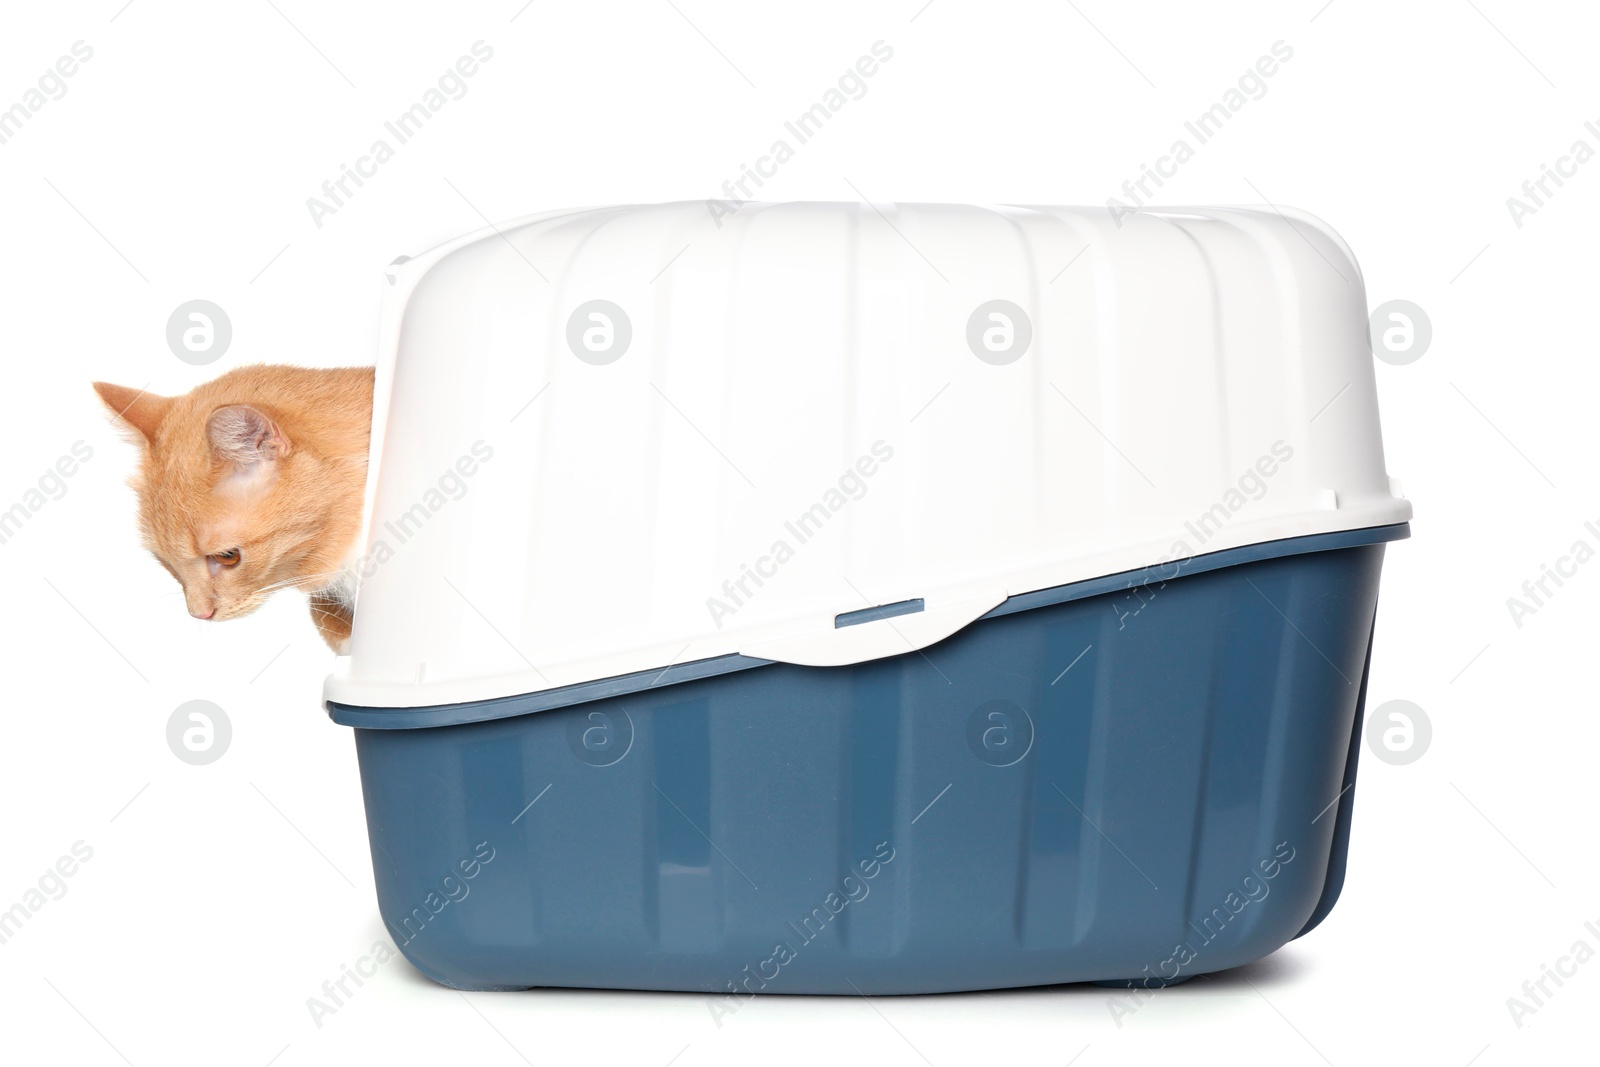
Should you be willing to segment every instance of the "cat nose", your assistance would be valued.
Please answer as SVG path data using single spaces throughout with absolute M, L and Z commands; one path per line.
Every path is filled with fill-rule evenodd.
M 211 619 L 214 615 L 216 610 L 214 606 L 202 612 L 194 609 L 190 609 L 190 613 L 195 619 L 206 620 Z

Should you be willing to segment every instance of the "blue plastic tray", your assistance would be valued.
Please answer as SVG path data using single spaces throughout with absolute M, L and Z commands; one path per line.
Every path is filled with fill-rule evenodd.
M 424 974 L 454 988 L 600 987 L 705 991 L 743 997 L 749 993 L 914 993 L 1091 981 L 1163 984 L 1257 960 L 1322 921 L 1342 886 L 1366 671 L 1384 542 L 1408 536 L 1405 524 L 1273 542 L 1015 597 L 952 637 L 918 652 L 840 668 L 803 667 L 732 657 L 538 694 L 427 709 L 367 709 L 329 703 L 331 717 L 355 728 L 380 909 L 400 951 Z

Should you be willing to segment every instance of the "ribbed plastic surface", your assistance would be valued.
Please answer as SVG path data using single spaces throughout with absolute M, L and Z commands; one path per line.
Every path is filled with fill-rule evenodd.
M 516 717 L 434 728 L 356 730 L 381 911 L 399 947 L 428 976 L 463 988 L 581 986 L 747 992 L 906 993 L 1096 980 L 1190 977 L 1259 959 L 1326 914 L 1337 892 L 1352 802 L 1345 773 L 1357 724 L 1383 548 L 1377 544 L 1262 560 L 987 619 L 920 651 L 834 669 L 779 664 Z
M 1205 209 L 1171 217 L 1141 212 L 1116 228 L 1102 209 L 832 204 L 747 205 L 716 227 L 700 203 L 575 211 L 473 236 L 396 268 L 380 380 L 370 544 L 349 663 L 327 685 L 330 700 L 365 706 L 421 706 L 525 693 L 735 653 L 796 663 L 852 663 L 934 643 L 1009 596 L 1204 551 L 1407 520 L 1410 505 L 1393 495 L 1383 464 L 1361 276 L 1346 247 L 1314 219 L 1267 210 Z M 923 612 L 836 630 L 837 614 L 917 598 Z

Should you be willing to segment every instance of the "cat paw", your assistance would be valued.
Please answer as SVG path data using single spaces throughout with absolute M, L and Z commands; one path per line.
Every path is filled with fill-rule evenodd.
M 336 597 L 324 591 L 316 591 L 310 595 L 310 609 L 313 620 L 321 636 L 336 655 L 348 655 L 350 650 L 353 616 L 349 606 Z

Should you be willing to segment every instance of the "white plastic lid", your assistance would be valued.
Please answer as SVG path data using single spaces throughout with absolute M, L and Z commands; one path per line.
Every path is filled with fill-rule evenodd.
M 814 203 L 745 205 L 717 222 L 699 202 L 559 212 L 484 231 L 394 265 L 378 370 L 368 527 L 351 655 L 325 685 L 328 701 L 367 707 L 420 707 L 536 692 L 736 653 L 795 664 L 841 665 L 932 645 L 1013 595 L 1242 545 L 1405 522 L 1411 513 L 1384 471 L 1363 281 L 1348 248 L 1319 221 L 1289 210 L 1185 208 L 1112 220 L 1104 209 Z M 881 604 L 903 614 L 863 622 L 838 616 Z

